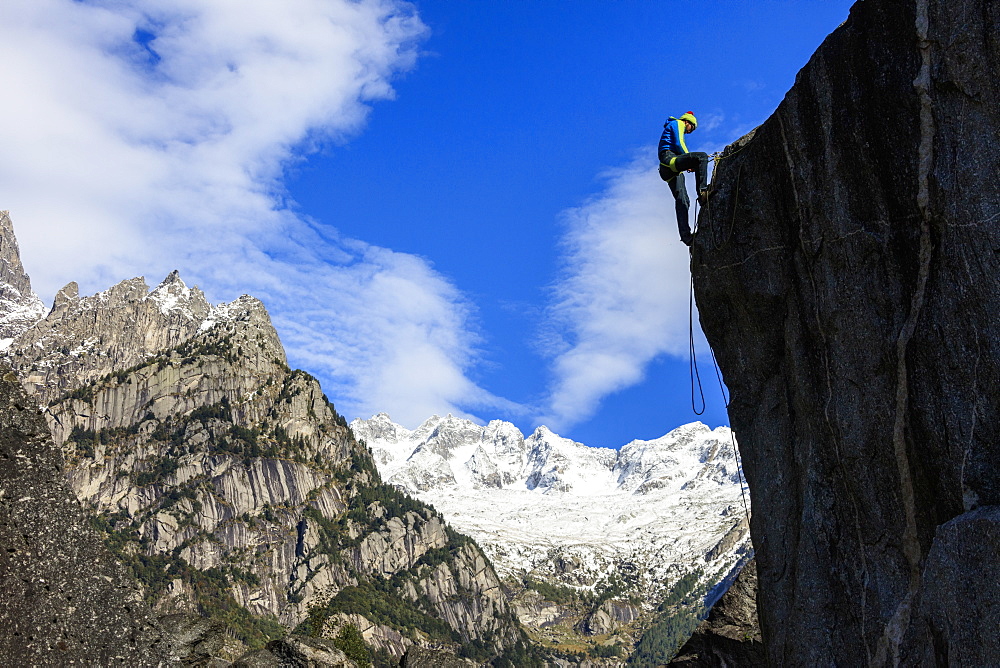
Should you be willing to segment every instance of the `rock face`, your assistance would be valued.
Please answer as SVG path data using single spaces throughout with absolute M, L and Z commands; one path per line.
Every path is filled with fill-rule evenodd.
M 751 528 L 758 563 L 760 620 L 770 665 L 923 665 L 955 657 L 1000 657 L 1000 635 L 973 632 L 952 620 L 974 615 L 996 620 L 999 583 L 979 556 L 1000 553 L 993 508 L 1000 504 L 1000 401 L 1000 182 L 1000 93 L 994 73 L 1000 68 L 1000 4 L 984 0 L 866 0 L 855 5 L 848 20 L 817 51 L 775 113 L 755 133 L 727 149 L 714 177 L 718 192 L 703 212 L 691 262 L 701 321 L 733 395 L 730 416 L 739 441 L 754 506 Z M 974 609 L 956 593 L 976 591 Z M 973 530 L 983 543 L 968 550 Z
M 642 613 L 640 607 L 617 601 L 609 600 L 600 605 L 584 622 L 584 632 L 590 635 L 610 635 L 639 619 Z
M 906 645 L 908 649 L 901 662 L 905 665 L 943 665 L 976 666 L 995 665 L 1000 657 L 992 638 L 1000 622 L 1000 601 L 997 586 L 983 586 L 983 580 L 969 576 L 969 568 L 973 563 L 980 573 L 997 573 L 1000 566 L 1000 507 L 988 506 L 965 513 L 939 527 L 930 552 L 927 556 L 913 622 L 909 630 Z M 949 628 L 947 642 L 942 642 L 934 636 L 943 628 Z M 935 638 L 935 642 L 927 643 L 926 638 Z
M 30 280 L 22 265 L 18 246 L 14 235 L 12 222 L 8 211 L 0 211 L 0 349 L 9 345 L 10 341 L 40 319 L 45 313 L 45 306 L 32 290 Z
M 124 281 L 105 291 L 89 297 L 79 297 L 77 283 L 70 283 L 59 291 L 47 316 L 19 335 L 11 345 L 10 356 L 31 391 L 46 403 L 74 388 L 96 380 L 113 371 L 128 369 L 163 351 L 181 344 L 196 334 L 202 326 L 210 326 L 216 319 L 227 319 L 229 312 L 255 302 L 256 308 L 247 308 L 261 314 L 264 306 L 248 297 L 213 310 L 198 287 L 188 288 L 175 270 L 151 293 L 142 277 Z M 273 353 L 282 350 L 272 327 L 268 343 Z
M 766 665 L 756 607 L 757 581 L 756 562 L 752 560 L 744 566 L 739 575 L 727 591 L 713 607 L 708 617 L 696 630 L 669 665 L 690 668 L 722 668 L 726 666 L 737 666 L 748 668 Z
M 0 592 L 0 663 L 7 666 L 38 665 L 165 665 L 171 658 L 169 646 L 131 577 L 108 551 L 64 479 L 61 454 L 52 442 L 44 419 L 9 368 L 0 365 L 0 545 Z
M 5 353 L 36 405 L 42 402 L 52 437 L 66 459 L 65 478 L 117 556 L 142 583 L 145 601 L 174 622 L 176 646 L 189 656 L 209 655 L 218 650 L 230 661 L 247 649 L 260 650 L 245 660 L 266 661 L 269 654 L 314 665 L 342 665 L 320 657 L 329 643 L 298 640 L 264 646 L 300 626 L 311 636 L 335 635 L 340 626 L 325 622 L 349 616 L 380 661 L 398 661 L 412 645 L 442 643 L 456 647 L 472 644 L 478 659 L 493 659 L 520 642 L 520 632 L 494 570 L 476 545 L 450 528 L 433 509 L 382 483 L 370 456 L 309 374 L 289 369 L 282 346 L 262 303 L 248 296 L 212 307 L 197 288 L 188 288 L 175 271 L 151 292 L 142 278 L 127 280 L 97 295 L 80 297 L 73 283 L 61 292 L 48 315 L 14 337 Z M 229 643 L 190 614 L 225 621 L 228 633 L 244 644 Z

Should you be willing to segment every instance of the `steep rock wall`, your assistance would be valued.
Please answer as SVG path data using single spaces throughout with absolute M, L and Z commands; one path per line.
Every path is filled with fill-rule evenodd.
M 996 577 L 984 574 L 974 551 L 959 550 L 974 525 L 986 541 L 996 541 L 989 507 L 1000 504 L 1000 480 L 995 469 L 1000 450 L 1000 185 L 1000 90 L 994 73 L 1000 69 L 1000 4 L 986 1 L 864 0 L 853 7 L 849 20 L 822 44 L 773 116 L 750 136 L 728 148 L 716 171 L 717 193 L 703 212 L 691 262 L 700 317 L 732 394 L 730 418 L 738 436 L 754 506 L 751 528 L 757 555 L 761 628 L 771 665 L 879 665 L 947 660 L 973 665 L 996 662 L 1000 649 L 995 633 L 968 643 L 968 635 L 944 620 L 957 611 L 933 591 L 935 574 L 948 573 L 950 590 L 978 591 L 977 612 L 994 621 L 998 615 Z
M 113 551 L 143 584 L 145 600 L 160 614 L 225 622 L 231 635 L 253 649 L 299 625 L 314 634 L 323 633 L 323 619 L 349 612 L 374 618 L 358 627 L 373 630 L 365 636 L 382 661 L 398 660 L 410 645 L 436 641 L 476 644 L 477 657 L 493 658 L 522 641 L 494 570 L 476 546 L 455 532 L 430 508 L 381 483 L 368 450 L 358 442 L 311 375 L 287 368 L 285 354 L 264 305 L 249 296 L 211 307 L 199 290 L 187 288 L 176 272 L 150 292 L 142 278 L 127 280 L 99 294 L 80 298 L 73 284 L 60 293 L 51 312 L 17 335 L 4 352 L 35 401 L 42 402 L 54 440 L 68 461 L 65 476 Z
M 10 343 L 6 339 L 12 339 L 39 320 L 45 313 L 45 306 L 32 290 L 30 280 L 21 263 L 18 245 L 13 232 L 13 225 L 8 211 L 0 211 L 0 348 Z

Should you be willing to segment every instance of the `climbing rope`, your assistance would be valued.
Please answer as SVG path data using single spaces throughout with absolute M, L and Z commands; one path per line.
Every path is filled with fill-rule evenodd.
M 706 411 L 706 405 L 703 388 L 697 364 L 693 328 L 693 273 L 692 273 L 690 286 L 689 299 L 689 370 L 691 381 L 691 401 L 692 409 L 695 415 L 701 416 Z M 700 397 L 702 407 L 700 411 L 696 408 L 695 401 L 695 380 L 697 380 L 698 390 Z
M 706 411 L 707 407 L 697 362 L 695 342 L 693 330 L 693 276 L 692 274 L 689 298 L 689 366 L 691 382 L 691 403 L 693 412 L 700 417 Z M 744 508 L 748 527 L 750 520 L 749 504 L 746 497 L 745 480 L 742 470 L 742 464 L 735 437 L 735 431 L 730 427 L 731 444 L 733 449 Z M 714 351 L 709 345 L 710 350 L 721 393 L 727 412 L 731 402 L 731 396 L 727 394 L 726 389 Z M 695 385 L 696 381 L 701 403 L 701 411 L 697 409 L 695 401 Z
M 697 362 L 693 325 L 694 296 L 692 271 L 689 296 L 689 368 L 691 383 L 691 397 L 692 409 L 696 415 L 700 416 L 706 411 L 707 407 Z M 711 226 L 712 251 L 718 251 L 727 247 L 733 236 L 738 203 L 740 181 L 742 170 L 742 163 L 738 170 L 734 189 L 733 208 L 729 226 L 720 242 L 715 226 Z M 749 505 L 746 495 L 746 485 L 734 429 L 730 428 L 730 435 L 746 519 L 748 528 L 750 523 Z M 710 351 L 722 398 L 727 412 L 731 404 L 731 396 L 727 391 L 715 353 L 710 344 Z M 694 232 L 698 232 L 699 204 L 696 198 L 695 209 L 695 225 Z M 710 155 L 717 166 L 723 159 L 721 151 Z M 695 385 L 696 381 L 701 403 L 701 411 L 697 409 L 695 398 Z M 704 205 L 708 216 L 711 220 L 711 198 Z M 752 142 L 748 142 L 725 158 L 729 158 L 746 148 Z M 716 167 L 713 171 L 713 184 L 715 181 Z
M 738 169 L 734 190 L 733 204 L 733 208 L 728 231 L 723 230 L 724 238 L 720 241 L 719 234 L 714 225 L 710 226 L 711 231 L 712 251 L 718 251 L 727 247 L 732 238 L 735 227 L 735 221 L 737 210 L 741 175 L 743 165 L 741 164 Z M 719 164 L 723 158 L 721 152 L 717 152 L 710 155 L 714 163 Z M 711 196 L 706 203 L 705 208 L 709 219 L 711 219 Z M 697 232 L 698 226 L 698 203 L 696 200 L 696 218 L 695 229 Z M 713 178 L 712 183 L 715 183 L 717 179 L 715 177 L 718 167 L 713 168 Z M 745 145 L 725 158 L 728 158 L 747 147 Z

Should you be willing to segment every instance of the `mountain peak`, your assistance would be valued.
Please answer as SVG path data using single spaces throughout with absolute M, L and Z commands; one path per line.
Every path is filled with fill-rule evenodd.
M 180 277 L 179 270 L 174 269 L 166 276 L 160 284 L 160 286 L 176 282 L 180 282 L 183 286 L 183 281 Z
M 688 557 L 663 560 L 664 556 L 684 549 L 702 558 L 733 528 L 734 520 L 726 511 L 740 502 L 740 476 L 727 431 L 711 430 L 697 422 L 652 441 L 634 441 L 628 449 L 593 448 L 560 436 L 541 425 L 527 439 L 512 423 L 495 420 L 482 427 L 464 419 L 433 416 L 412 432 L 393 424 L 384 413 L 367 420 L 354 420 L 350 427 L 368 444 L 384 480 L 437 507 L 456 528 L 475 537 L 502 573 L 535 572 L 550 574 L 553 554 L 568 555 L 587 565 L 566 584 L 585 584 L 588 578 L 600 579 L 615 563 L 634 563 L 638 569 L 664 571 Z
M 204 295 L 197 287 L 189 288 L 181 278 L 177 270 L 173 270 L 155 289 L 150 292 L 147 298 L 156 302 L 161 313 L 165 315 L 176 313 L 191 320 L 204 320 L 210 311 L 211 307 Z
M 21 263 L 19 248 L 14 234 L 12 222 L 8 211 L 0 211 L 0 341 L 5 342 L 4 347 L 10 345 L 10 341 L 43 317 L 46 310 L 43 303 L 32 290 L 30 280 Z

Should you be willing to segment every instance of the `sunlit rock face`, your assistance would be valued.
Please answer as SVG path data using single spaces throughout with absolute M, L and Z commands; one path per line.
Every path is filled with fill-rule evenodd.
M 761 625 L 770 665 L 990 664 L 1000 655 L 998 636 L 987 633 L 969 643 L 965 619 L 998 619 L 998 584 L 974 551 L 959 550 L 974 530 L 1000 554 L 989 508 L 999 505 L 1000 393 L 1000 195 L 1000 95 L 994 74 L 1000 67 L 1000 5 L 987 1 L 869 0 L 855 4 L 849 19 L 822 44 L 772 117 L 749 136 L 729 147 L 715 170 L 717 193 L 702 212 L 691 263 L 701 322 L 732 392 L 731 419 L 738 438 L 753 499 L 752 535 L 757 557 Z M 976 589 L 976 604 L 955 602 L 944 593 Z
M 412 646 L 433 646 L 454 653 L 461 643 L 477 642 L 477 651 L 488 660 L 520 640 L 519 630 L 495 572 L 475 543 L 452 530 L 433 509 L 383 484 L 367 449 L 359 443 L 311 375 L 288 367 L 284 351 L 263 303 L 249 296 L 213 306 L 174 271 L 151 291 L 142 278 L 129 279 L 93 296 L 80 296 L 74 283 L 60 291 L 51 310 L 13 333 L 2 353 L 37 407 L 41 404 L 47 425 L 67 464 L 59 484 L 69 485 L 115 553 L 142 585 L 142 598 L 160 614 L 200 629 L 197 614 L 225 621 L 227 642 L 214 659 L 233 660 L 243 651 L 277 640 L 304 623 L 306 633 L 335 637 L 350 623 L 382 660 L 399 660 Z M 11 230 L 0 218 L 1 249 L 17 249 Z M 378 601 L 379 616 L 353 603 L 360 597 Z M 14 289 L 0 285 L 0 295 Z

